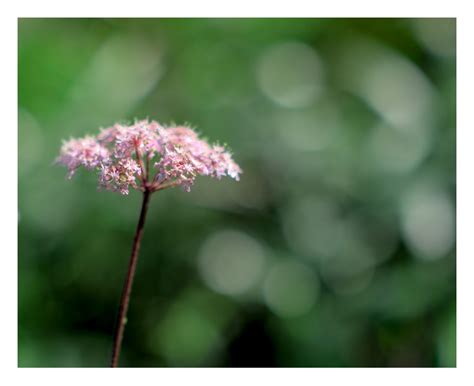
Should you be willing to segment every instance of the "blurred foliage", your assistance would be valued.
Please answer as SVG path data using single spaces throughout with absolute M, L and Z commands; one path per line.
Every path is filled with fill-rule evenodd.
M 137 191 L 126 197 L 108 192 L 97 192 L 95 176 L 82 171 L 69 183 L 62 168 L 53 166 L 62 139 L 92 133 L 117 121 L 148 117 L 164 122 L 189 122 L 210 139 L 228 143 L 245 172 L 240 182 L 199 179 L 190 194 L 174 189 L 154 195 L 145 231 L 132 298 L 121 361 L 126 366 L 456 366 L 455 355 L 455 133 L 455 20 L 447 19 L 19 19 L 19 367 L 108 366 L 111 338 L 141 199 Z

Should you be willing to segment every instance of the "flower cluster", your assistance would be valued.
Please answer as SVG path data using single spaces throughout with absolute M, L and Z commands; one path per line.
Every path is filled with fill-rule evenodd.
M 71 178 L 79 167 L 83 166 L 87 169 L 96 169 L 99 174 L 99 186 L 106 189 L 119 192 L 127 195 L 130 187 L 140 190 L 156 191 L 171 186 L 180 186 L 188 192 L 199 174 L 214 177 L 218 179 L 226 175 L 237 180 L 242 172 L 240 168 L 233 160 L 231 155 L 224 147 L 217 145 L 212 145 L 201 139 L 192 128 L 183 126 L 165 127 L 154 121 L 143 120 L 130 125 L 115 124 L 114 126 L 104 129 L 95 137 L 89 136 L 79 139 L 71 139 L 63 144 L 56 162 L 68 167 L 68 177 Z

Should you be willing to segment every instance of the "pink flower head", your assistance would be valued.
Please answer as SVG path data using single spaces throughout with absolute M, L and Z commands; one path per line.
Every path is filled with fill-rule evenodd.
M 68 167 L 68 177 L 72 177 L 77 168 L 83 166 L 87 169 L 96 169 L 99 174 L 99 187 L 124 194 L 128 194 L 130 185 L 133 189 L 155 191 L 174 186 L 180 186 L 188 192 L 199 174 L 219 178 L 226 175 L 238 180 L 242 171 L 238 165 L 234 162 L 230 153 L 222 146 L 209 144 L 204 140 L 200 139 L 198 135 L 192 128 L 184 126 L 164 127 L 154 121 L 142 120 L 130 125 L 115 124 L 114 126 L 104 129 L 96 136 L 87 136 L 81 139 L 72 139 L 64 143 L 56 162 Z
M 58 163 L 62 164 L 68 168 L 68 177 L 72 178 L 77 168 L 83 166 L 88 169 L 94 169 L 104 163 L 107 163 L 109 159 L 109 150 L 96 141 L 94 137 L 90 136 L 78 139 L 70 139 L 69 141 L 65 141 L 62 146 L 60 151 L 60 155 L 57 160 Z

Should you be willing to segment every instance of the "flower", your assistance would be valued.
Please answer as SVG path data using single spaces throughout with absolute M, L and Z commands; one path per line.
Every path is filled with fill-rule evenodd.
M 71 139 L 68 141 L 64 142 L 61 148 L 60 155 L 57 159 L 58 163 L 62 164 L 68 168 L 68 177 L 72 178 L 77 168 L 81 165 L 88 169 L 93 169 L 105 163 L 109 162 L 110 156 L 109 150 L 96 141 L 95 137 L 88 136 L 78 139 Z
M 210 176 L 219 179 L 226 175 L 238 181 L 242 171 L 225 147 L 218 145 L 212 145 L 200 138 L 192 128 L 185 126 L 175 126 L 165 127 L 154 121 L 142 120 L 130 125 L 116 124 L 111 127 L 101 130 L 97 136 L 89 136 L 64 142 L 56 162 L 68 168 L 68 177 L 71 178 L 80 166 L 98 171 L 99 187 L 128 195 L 130 187 L 139 190 L 157 191 L 172 186 L 181 186 L 185 191 L 189 192 L 198 175 Z

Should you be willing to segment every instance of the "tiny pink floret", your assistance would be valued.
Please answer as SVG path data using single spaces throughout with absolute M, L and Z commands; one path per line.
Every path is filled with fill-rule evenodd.
M 193 129 L 185 126 L 165 127 L 154 121 L 143 120 L 131 125 L 116 124 L 111 127 L 101 130 L 97 136 L 89 136 L 64 142 L 56 162 L 68 167 L 68 178 L 72 177 L 77 169 L 82 166 L 89 170 L 96 169 L 99 174 L 99 187 L 124 194 L 128 194 L 130 187 L 142 191 L 148 189 L 153 191 L 172 186 L 180 186 L 188 193 L 198 175 L 210 176 L 219 179 L 226 175 L 238 181 L 242 171 L 231 155 L 223 146 L 212 145 L 201 139 Z M 156 171 L 152 176 L 151 165 Z

